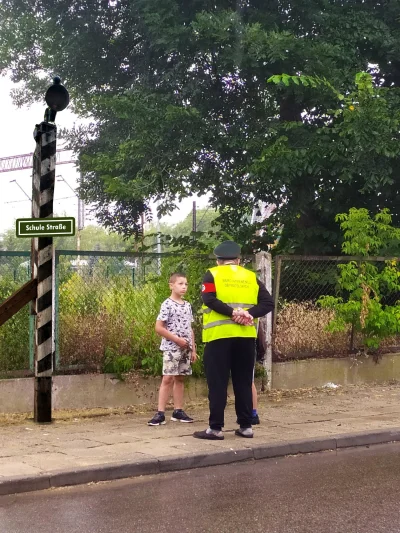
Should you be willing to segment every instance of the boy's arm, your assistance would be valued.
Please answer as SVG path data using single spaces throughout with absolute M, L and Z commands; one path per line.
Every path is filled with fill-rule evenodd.
M 156 333 L 170 341 L 174 342 L 176 344 L 181 348 L 187 348 L 189 345 L 188 341 L 167 330 L 163 321 L 159 320 L 156 321 L 155 329 Z

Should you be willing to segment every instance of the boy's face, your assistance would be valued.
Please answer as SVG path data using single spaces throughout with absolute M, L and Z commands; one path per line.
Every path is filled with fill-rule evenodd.
M 187 292 L 188 287 L 188 283 L 186 278 L 184 277 L 178 277 L 175 281 L 169 284 L 171 291 L 178 295 L 182 296 L 183 295 Z

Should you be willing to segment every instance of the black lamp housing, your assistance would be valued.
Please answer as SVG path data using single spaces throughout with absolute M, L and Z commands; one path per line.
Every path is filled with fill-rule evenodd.
M 53 84 L 47 90 L 45 96 L 45 100 L 48 106 L 45 113 L 45 122 L 55 122 L 56 112 L 64 110 L 68 106 L 69 102 L 69 94 L 67 90 L 61 83 L 61 79 L 57 75 L 53 80 Z

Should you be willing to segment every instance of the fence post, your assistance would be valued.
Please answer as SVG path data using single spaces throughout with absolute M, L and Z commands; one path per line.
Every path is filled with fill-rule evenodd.
M 267 390 L 271 390 L 272 386 L 272 315 L 270 312 L 266 317 L 262 318 L 266 326 L 265 331 L 266 351 L 263 365 L 267 376 Z M 260 274 L 260 278 L 269 292 L 272 293 L 272 261 L 271 254 L 264 252 L 256 255 L 256 267 Z
M 54 290 L 54 325 L 55 347 L 55 369 L 59 368 L 60 360 L 59 337 L 59 255 L 58 251 L 54 249 L 54 284 L 53 282 Z
M 278 306 L 280 286 L 282 259 L 280 256 L 276 256 L 275 260 L 274 291 L 273 290 L 274 306 L 273 318 L 272 333 L 274 337 L 276 330 L 277 316 L 278 310 Z
M 36 316 L 35 339 L 35 366 L 34 422 L 51 422 L 52 416 L 52 377 L 54 361 L 53 304 L 53 237 L 39 237 L 33 239 L 32 256 L 32 277 L 37 279 L 37 297 L 33 302 L 33 309 Z M 32 218 L 53 218 L 53 207 L 56 155 L 56 126 L 47 122 L 43 122 L 36 127 L 35 133 L 36 147 L 33 158 Z
M 35 342 L 36 320 L 36 311 L 35 300 L 32 300 L 29 305 L 30 312 L 29 321 L 29 367 L 35 376 Z M 31 254 L 30 261 L 28 267 L 28 275 L 30 269 L 31 278 L 34 279 L 36 275 L 34 269 L 34 243 L 35 239 L 31 239 Z M 35 166 L 35 157 L 32 162 Z M 32 204 L 32 213 L 33 211 L 33 202 Z
M 34 372 L 34 364 L 35 330 L 35 316 L 36 315 L 31 312 L 29 316 L 29 370 L 33 372 Z

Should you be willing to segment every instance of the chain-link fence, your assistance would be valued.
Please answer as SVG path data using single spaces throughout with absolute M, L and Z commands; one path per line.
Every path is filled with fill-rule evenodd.
M 400 258 L 389 258 L 385 257 L 371 258 L 365 258 L 345 256 L 332 257 L 316 256 L 276 256 L 274 270 L 274 292 L 275 308 L 273 324 L 273 353 L 275 361 L 308 357 L 345 356 L 357 349 L 363 340 L 354 334 L 354 329 L 349 326 L 345 331 L 333 333 L 327 331 L 327 327 L 333 317 L 333 310 L 325 309 L 317 305 L 318 299 L 323 296 L 332 296 L 341 297 L 345 302 L 348 295 L 339 285 L 340 266 L 351 261 L 369 261 L 380 270 L 384 268 L 388 260 L 399 262 Z M 400 294 L 396 292 L 387 290 L 381 294 L 383 305 L 393 305 L 400 300 Z M 382 350 L 395 351 L 400 344 L 400 339 L 392 338 L 383 343 Z
M 162 362 L 159 353 L 160 340 L 154 330 L 155 321 L 162 301 L 170 295 L 168 280 L 171 273 L 178 271 L 187 275 L 189 283 L 187 299 L 193 305 L 197 342 L 201 351 L 201 282 L 207 268 L 215 265 L 215 258 L 197 254 L 193 252 L 165 254 L 94 251 L 55 251 L 54 303 L 56 352 L 55 371 L 60 373 L 97 372 L 122 372 L 139 368 L 151 374 L 160 372 Z M 11 377 L 33 369 L 33 343 L 34 321 L 27 306 L 0 328 L 0 376 Z M 31 277 L 30 252 L 0 252 L 0 303 L 22 286 Z M 254 268 L 254 257 L 244 258 L 245 267 Z M 196 372 L 201 373 L 201 359 Z
M 205 270 L 216 263 L 213 258 L 191 254 L 155 254 L 147 253 L 55 251 L 55 308 L 56 368 L 58 372 L 103 371 L 122 372 L 130 368 L 141 368 L 153 373 L 159 371 L 160 360 L 153 356 L 158 353 L 159 340 L 154 331 L 154 325 L 161 302 L 169 296 L 168 278 L 171 272 L 178 270 L 187 274 L 189 281 L 188 299 L 193 305 L 196 321 L 195 325 L 200 347 L 201 318 L 200 286 Z M 326 329 L 333 317 L 333 312 L 316 305 L 321 296 L 329 295 L 347 297 L 339 283 L 339 265 L 362 259 L 355 257 L 326 257 L 276 256 L 273 267 L 275 310 L 273 320 L 273 356 L 275 361 L 313 357 L 344 356 L 355 350 L 361 341 L 350 327 L 343 332 L 329 333 Z M 27 306 L 0 328 L 0 375 L 31 369 L 33 365 L 33 323 Z M 8 297 L 30 278 L 30 252 L 0 252 L 0 302 Z M 392 305 L 400 300 L 400 293 L 388 292 L 382 295 L 383 304 Z M 393 338 L 383 342 L 383 350 L 394 351 L 400 344 L 399 339 Z M 384 268 L 388 258 L 369 258 L 378 269 Z M 245 263 L 252 269 L 254 258 L 246 258 Z
M 29 305 L 27 305 L 6 322 L 0 329 L 0 376 L 8 377 L 26 375 L 33 367 L 33 319 L 30 314 Z M 26 252 L 0 251 L 0 302 L 4 301 L 31 278 L 30 252 Z
M 201 281 L 206 269 L 214 264 L 214 260 L 208 257 L 191 254 L 170 254 L 106 252 L 92 252 L 58 251 L 56 255 L 56 367 L 59 372 L 84 372 L 91 371 L 123 373 L 131 369 L 143 369 L 155 374 L 161 370 L 161 359 L 158 355 L 160 340 L 153 329 L 162 301 L 170 295 L 168 280 L 171 273 L 177 271 L 185 273 L 189 281 L 188 299 L 191 303 L 195 313 L 195 326 L 200 344 L 201 323 L 200 306 Z

